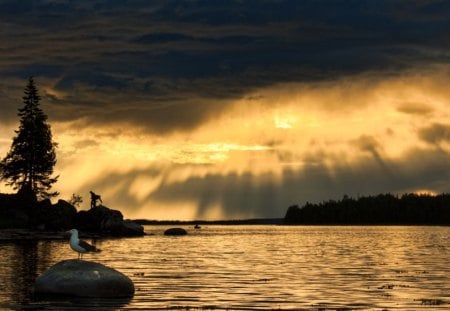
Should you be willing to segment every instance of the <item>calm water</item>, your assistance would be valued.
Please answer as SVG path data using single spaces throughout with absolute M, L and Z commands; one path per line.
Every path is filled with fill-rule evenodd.
M 181 237 L 167 237 L 162 234 L 166 226 L 148 226 L 145 232 L 155 234 L 140 238 L 100 240 L 96 244 L 104 251 L 98 254 L 85 255 L 84 259 L 97 261 L 119 270 L 130 277 L 135 282 L 136 292 L 134 298 L 123 300 L 64 299 L 56 301 L 36 300 L 31 291 L 35 278 L 53 264 L 64 259 L 76 258 L 76 254 L 70 251 L 67 241 L 0 242 L 0 309 L 53 310 L 71 310 L 94 306 L 98 310 L 135 309 L 233 309 L 237 310 L 296 309 L 314 310 L 323 309 L 413 310 L 420 309 L 450 309 L 450 267 L 449 263 L 450 227 L 325 227 L 243 226 L 205 226 L 199 230 L 186 227 L 190 235 Z

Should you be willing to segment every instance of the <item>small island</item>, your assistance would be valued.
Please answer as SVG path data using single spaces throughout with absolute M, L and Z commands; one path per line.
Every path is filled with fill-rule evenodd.
M 88 210 L 83 210 L 77 211 L 76 207 L 64 200 L 59 200 L 53 205 L 49 199 L 39 201 L 33 191 L 26 191 L 24 188 L 16 194 L 0 194 L 0 230 L 0 239 L 17 238 L 23 239 L 40 237 L 41 238 L 62 238 L 67 230 L 73 228 L 77 228 L 82 231 L 84 236 L 103 237 L 122 237 L 141 236 L 145 234 L 143 226 L 132 221 L 125 219 L 120 211 L 112 209 L 102 205 L 96 206 Z
M 6 194 L 0 193 L 0 229 L 10 229 L 1 231 L 0 238 L 11 238 L 62 237 L 63 232 L 72 228 L 77 228 L 87 235 L 100 236 L 144 236 L 144 230 L 142 226 L 130 220 L 124 220 L 121 212 L 102 205 L 97 205 L 97 201 L 100 197 L 91 191 L 91 209 L 78 211 L 75 206 L 82 198 L 74 195 L 74 203 L 59 199 L 54 205 L 50 199 L 57 197 L 60 193 L 51 190 L 53 184 L 57 182 L 59 176 L 54 176 L 54 167 L 56 163 L 56 153 L 57 143 L 53 141 L 51 128 L 47 121 L 47 116 L 40 107 L 40 95 L 32 77 L 30 77 L 24 91 L 23 102 L 23 107 L 18 109 L 20 124 L 7 155 L 0 162 L 0 179 L 17 193 Z

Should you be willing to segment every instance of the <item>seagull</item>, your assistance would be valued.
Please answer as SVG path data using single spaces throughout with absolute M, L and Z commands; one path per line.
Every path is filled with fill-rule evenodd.
M 82 259 L 82 255 L 85 253 L 90 252 L 100 252 L 101 250 L 83 240 L 78 239 L 78 230 L 76 229 L 72 229 L 67 232 L 72 234 L 71 235 L 69 242 L 71 249 L 77 252 L 78 252 L 78 259 Z

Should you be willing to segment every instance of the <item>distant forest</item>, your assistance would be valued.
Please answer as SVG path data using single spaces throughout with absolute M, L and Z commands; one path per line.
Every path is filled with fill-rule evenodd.
M 362 225 L 366 224 L 371 225 L 450 225 L 450 194 L 433 195 L 415 194 L 405 194 L 400 197 L 389 194 L 382 194 L 375 196 L 360 197 L 356 199 L 346 196 L 341 200 L 331 200 L 316 204 L 307 203 L 301 207 L 294 205 L 289 207 L 285 216 L 284 224 L 319 225 L 328 225 L 332 224 L 339 225 Z

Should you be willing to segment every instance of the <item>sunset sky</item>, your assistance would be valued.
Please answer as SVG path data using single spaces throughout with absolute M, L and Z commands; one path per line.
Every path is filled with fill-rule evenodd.
M 89 207 L 89 190 L 100 193 L 106 206 L 121 210 L 126 218 L 171 219 L 229 219 L 263 217 L 283 217 L 289 205 L 343 198 L 344 194 L 354 197 L 388 192 L 392 193 L 417 192 L 440 193 L 450 191 L 450 1 L 392 1 L 304 0 L 192 1 L 34 0 L 26 1 L 0 0 L 0 157 L 5 157 L 18 124 L 17 109 L 21 107 L 23 91 L 29 76 L 33 76 L 42 97 L 41 106 L 50 119 L 54 140 L 58 143 L 56 173 L 61 176 L 53 188 L 61 193 L 59 198 L 69 199 L 74 192 L 84 197 L 83 210 Z M 11 192 L 2 183 L 1 190 Z

